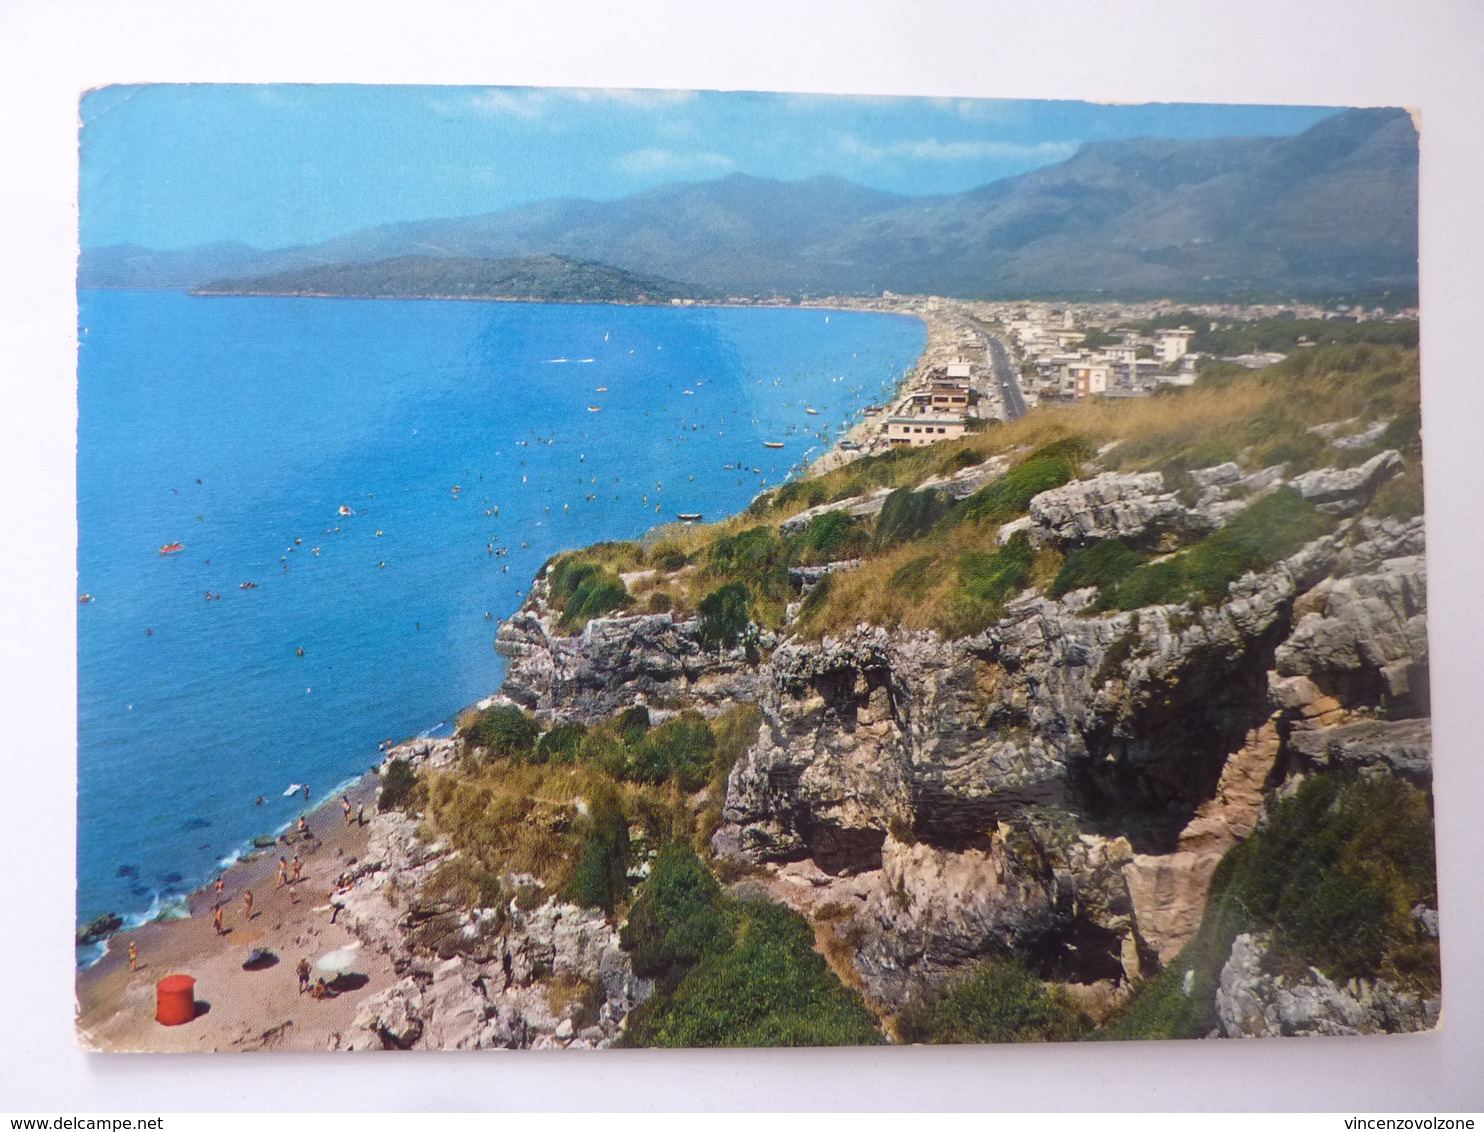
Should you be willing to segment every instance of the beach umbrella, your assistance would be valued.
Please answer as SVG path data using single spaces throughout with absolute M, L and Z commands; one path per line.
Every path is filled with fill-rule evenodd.
M 318 960 L 315 965 L 316 969 L 322 971 L 338 975 L 347 972 L 355 965 L 359 944 L 352 944 L 327 953 Z

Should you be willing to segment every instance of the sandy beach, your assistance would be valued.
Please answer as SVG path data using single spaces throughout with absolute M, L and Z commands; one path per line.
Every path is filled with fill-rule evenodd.
M 376 788 L 376 777 L 368 774 L 349 792 L 353 807 L 366 804 L 367 825 L 345 824 L 339 798 L 329 799 L 308 817 L 310 837 L 297 837 L 236 864 L 223 874 L 223 934 L 217 935 L 212 922 L 213 884 L 190 895 L 190 918 L 152 923 L 113 936 L 103 959 L 77 976 L 77 1039 L 84 1048 L 101 1051 L 180 1052 L 335 1049 L 354 1019 L 359 1001 L 397 981 L 388 957 L 359 947 L 334 997 L 316 999 L 298 990 L 297 966 L 302 957 L 314 965 L 324 954 L 359 943 L 340 923 L 332 923 L 329 896 L 338 877 L 364 854 Z M 155 1020 L 156 982 L 172 973 L 194 976 L 198 1016 L 186 1024 L 165 1027 Z M 291 903 L 289 888 L 277 886 L 279 855 L 303 858 L 302 880 Z M 243 965 L 254 950 L 272 951 L 277 961 L 248 971 Z M 137 945 L 139 970 L 129 971 L 129 944 Z M 244 896 L 249 889 L 255 897 L 250 921 L 245 914 Z M 334 975 L 316 970 L 313 979 Z

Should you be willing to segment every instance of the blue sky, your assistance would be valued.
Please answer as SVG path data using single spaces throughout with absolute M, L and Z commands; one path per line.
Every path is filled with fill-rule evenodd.
M 748 93 L 396 86 L 162 84 L 96 89 L 81 101 L 80 229 L 84 247 L 127 242 L 162 249 L 230 239 L 265 248 L 310 242 L 378 223 L 472 214 L 559 196 L 610 199 L 673 181 L 712 179 L 734 171 L 789 180 L 826 173 L 904 195 L 957 192 L 1067 158 L 1085 141 L 1148 135 L 1179 137 L 1294 134 L 1336 111 L 1332 108 L 1157 104 L 1126 106 L 1073 102 L 857 97 Z

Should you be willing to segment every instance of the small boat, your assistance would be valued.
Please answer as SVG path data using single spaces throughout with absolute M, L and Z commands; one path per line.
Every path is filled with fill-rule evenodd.
M 808 415 L 812 415 L 816 416 L 819 415 L 818 410 L 812 408 L 808 408 L 805 410 Z
M 171 542 L 160 547 L 159 553 L 163 555 L 178 553 L 184 549 L 183 543 L 179 542 Z
M 79 604 L 86 604 L 93 601 L 92 595 L 89 593 L 84 593 L 78 598 Z
M 607 387 L 601 386 L 596 388 L 596 391 L 601 393 L 607 391 Z
M 238 589 L 243 590 L 254 589 L 258 588 L 258 584 L 256 582 L 248 581 L 240 584 Z
M 763 442 L 764 447 L 770 449 L 780 449 L 784 448 L 784 444 L 781 442 Z
M 602 412 L 602 406 L 588 406 L 588 412 Z
M 351 508 L 346 505 L 341 505 L 338 509 L 338 513 L 342 516 L 349 516 L 353 513 Z
M 676 518 L 680 521 L 689 523 L 701 521 L 703 516 L 702 513 L 677 513 Z

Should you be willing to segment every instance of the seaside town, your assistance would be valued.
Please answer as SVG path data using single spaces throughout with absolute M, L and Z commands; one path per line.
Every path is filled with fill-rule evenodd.
M 929 331 L 924 355 L 888 406 L 869 405 L 862 419 L 814 471 L 824 471 L 859 455 L 875 455 L 895 447 L 929 445 L 982 430 L 991 422 L 1015 421 L 1034 407 L 1077 403 L 1095 397 L 1122 399 L 1148 396 L 1165 387 L 1190 387 L 1206 367 L 1226 365 L 1254 370 L 1283 361 L 1287 354 L 1270 350 L 1223 355 L 1192 349 L 1196 325 L 1155 326 L 1146 331 L 1129 327 L 1169 320 L 1174 315 L 1211 329 L 1266 320 L 1417 323 L 1418 308 L 1336 307 L 1304 303 L 1247 305 L 1230 303 L 1182 304 L 1166 300 L 1137 303 L 968 302 L 936 297 L 886 295 L 879 300 L 826 299 L 807 301 L 802 305 L 908 314 L 922 318 Z M 1316 344 L 1300 335 L 1296 348 L 1311 348 Z
M 386 802 L 398 764 L 440 774 L 458 765 L 466 738 L 385 744 L 385 760 L 373 774 L 234 865 L 188 900 L 188 918 L 149 923 L 116 936 L 102 960 L 79 974 L 79 1028 L 84 1044 L 98 1049 L 235 1050 L 607 1045 L 615 1039 L 618 1024 L 652 989 L 630 970 L 607 972 L 623 953 L 601 910 L 526 900 L 543 889 L 537 880 L 519 881 L 512 906 L 523 913 L 520 947 L 473 966 L 459 943 L 426 943 L 433 925 L 488 947 L 493 924 L 440 912 L 425 926 L 399 903 L 402 885 L 422 886 L 451 859 L 443 842 L 427 843 L 414 822 Z M 889 295 L 874 300 L 830 299 L 805 302 L 825 310 L 854 309 L 916 316 L 927 328 L 925 349 L 887 404 L 867 407 L 859 421 L 795 480 L 823 478 L 866 456 L 953 441 L 1019 420 L 1038 407 L 1048 412 L 1095 398 L 1147 398 L 1165 387 L 1189 387 L 1214 365 L 1256 370 L 1284 359 L 1276 350 L 1223 356 L 1191 349 L 1201 319 L 1210 329 L 1265 320 L 1416 322 L 1417 312 L 1297 306 L 1000 303 Z M 597 1016 L 564 1000 L 563 969 L 602 983 L 607 1002 Z M 78 942 L 107 941 L 123 924 L 113 915 L 82 928 Z M 770 884 L 794 904 L 798 878 L 785 869 Z M 492 963 L 505 985 L 468 996 Z M 780 529 L 798 533 L 826 506 L 787 518 Z M 1004 468 L 993 460 L 970 476 L 977 485 Z M 499 713 L 509 701 L 499 694 L 478 708 Z M 525 613 L 511 620 L 517 636 L 533 623 Z M 859 514 L 879 512 L 882 491 Z M 1124 959 L 1136 979 L 1140 959 Z M 249 978 L 255 993 L 238 994 Z M 1178 317 L 1174 326 L 1148 325 Z

